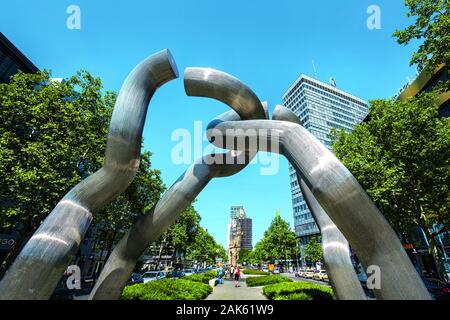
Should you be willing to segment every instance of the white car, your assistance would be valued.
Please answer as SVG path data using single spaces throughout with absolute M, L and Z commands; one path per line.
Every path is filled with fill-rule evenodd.
M 183 273 L 186 275 L 184 276 L 189 276 L 195 273 L 196 272 L 192 269 L 185 269 L 187 270 L 183 270 Z
M 273 274 L 280 274 L 280 270 L 277 268 L 276 267 L 273 271 Z
M 143 279 L 143 282 L 146 283 L 152 281 L 160 280 L 165 278 L 165 276 L 164 272 L 160 271 L 148 271 L 150 272 L 146 272 L 142 275 Z

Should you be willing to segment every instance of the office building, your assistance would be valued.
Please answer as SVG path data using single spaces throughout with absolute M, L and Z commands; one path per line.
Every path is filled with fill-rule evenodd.
M 331 149 L 331 139 L 330 132 L 333 128 L 350 132 L 354 126 L 362 121 L 368 113 L 368 104 L 367 102 L 336 87 L 336 82 L 330 77 L 330 85 L 302 74 L 294 82 L 287 90 L 282 97 L 283 104 L 298 116 L 303 126 L 317 138 L 322 143 L 327 147 Z M 320 234 L 318 227 L 313 218 L 301 193 L 295 171 L 292 166 L 289 166 L 295 233 L 305 244 L 313 236 Z
M 237 239 L 240 243 L 240 249 L 245 249 L 252 250 L 252 219 L 247 217 L 243 206 L 232 206 L 230 212 L 230 222 L 228 225 L 228 237 L 227 235 L 228 242 L 227 246 L 229 249 L 235 244 Z
M 10 81 L 10 77 L 17 73 L 20 70 L 26 73 L 33 73 L 38 71 L 38 68 L 23 54 L 0 32 L 0 83 L 7 83 Z

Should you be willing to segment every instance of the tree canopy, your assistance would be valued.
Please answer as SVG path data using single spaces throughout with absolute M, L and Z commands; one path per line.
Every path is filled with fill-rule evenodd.
M 62 83 L 52 81 L 50 73 L 45 71 L 34 74 L 19 73 L 13 76 L 9 84 L 0 84 L 0 168 L 0 226 L 5 229 L 11 229 L 20 222 L 33 229 L 46 217 L 63 195 L 84 178 L 101 167 L 103 160 L 110 117 L 114 104 L 116 95 L 112 93 L 103 94 L 101 80 L 82 70 Z
M 298 243 L 295 233 L 290 228 L 289 223 L 281 218 L 279 212 L 277 212 L 276 216 L 272 221 L 269 227 L 264 233 L 263 238 L 255 245 L 254 254 L 254 259 L 260 261 L 271 261 L 297 258 L 299 252 Z
M 413 54 L 410 61 L 410 65 L 417 64 L 419 72 L 427 66 L 431 70 L 435 70 L 439 64 L 444 64 L 448 67 L 450 63 L 450 4 L 448 0 L 405 0 L 405 4 L 408 8 L 407 17 L 415 17 L 415 22 L 402 30 L 396 30 L 393 35 L 397 38 L 397 43 L 406 45 L 415 39 L 418 40 L 423 40 L 418 49 Z M 450 89 L 450 81 L 447 81 L 447 90 Z
M 323 261 L 323 256 L 322 245 L 321 243 L 317 237 L 312 237 L 304 247 L 305 259 L 306 261 L 311 263 L 315 263 L 320 260 L 321 261 Z
M 392 226 L 406 236 L 413 226 L 422 226 L 431 242 L 436 235 L 449 229 L 450 223 L 449 209 L 450 163 L 450 119 L 437 117 L 438 107 L 436 103 L 436 95 L 432 93 L 423 93 L 406 101 L 371 100 L 370 120 L 355 126 L 352 133 L 334 132 L 333 152 L 353 174 L 382 211 Z M 432 225 L 440 225 L 440 230 L 434 234 L 429 233 Z

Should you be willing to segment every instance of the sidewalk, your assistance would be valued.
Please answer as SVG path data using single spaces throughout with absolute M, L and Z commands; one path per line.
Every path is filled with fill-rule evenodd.
M 234 281 L 228 279 L 224 281 L 224 284 L 220 284 L 213 288 L 213 292 L 204 300 L 268 300 L 262 293 L 262 287 L 247 287 L 244 276 L 239 283 L 239 287 L 236 288 L 234 285 Z

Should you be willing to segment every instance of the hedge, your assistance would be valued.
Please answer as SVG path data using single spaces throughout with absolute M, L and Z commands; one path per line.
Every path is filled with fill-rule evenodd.
M 243 274 L 250 275 L 270 275 L 270 273 L 268 272 L 263 271 L 259 270 L 249 269 L 244 269 L 243 272 Z
M 209 271 L 207 272 L 198 274 L 194 274 L 187 276 L 182 277 L 182 279 L 188 280 L 196 282 L 200 282 L 202 283 L 209 284 L 209 281 L 217 277 L 217 272 L 215 271 Z
M 270 275 L 268 276 L 254 277 L 250 277 L 246 278 L 246 282 L 247 286 L 252 287 L 257 286 L 261 286 L 278 283 L 283 282 L 292 282 L 293 280 L 285 276 L 279 275 Z
M 263 294 L 268 298 L 272 300 L 333 300 L 333 290 L 329 287 L 312 283 L 301 281 L 298 282 L 286 282 L 269 285 L 263 288 Z
M 206 298 L 212 291 L 212 286 L 203 283 L 191 281 L 183 279 L 162 279 L 160 280 L 152 281 L 142 284 L 137 284 L 125 287 L 120 298 L 123 300 L 200 300 Z

